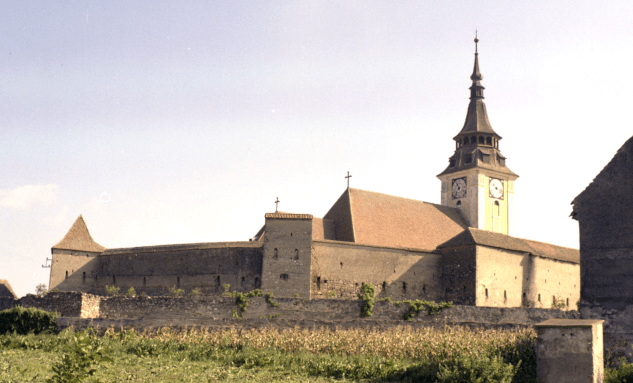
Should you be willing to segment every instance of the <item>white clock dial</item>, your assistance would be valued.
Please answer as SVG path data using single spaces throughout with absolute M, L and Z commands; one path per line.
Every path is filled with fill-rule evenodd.
M 496 179 L 491 178 L 490 181 L 489 187 L 490 191 L 490 195 L 491 197 L 499 199 L 503 197 L 503 189 L 504 185 L 502 180 Z
M 456 179 L 452 181 L 452 195 L 453 199 L 458 199 L 467 197 L 466 196 L 466 180 L 463 178 L 459 178 L 461 179 Z

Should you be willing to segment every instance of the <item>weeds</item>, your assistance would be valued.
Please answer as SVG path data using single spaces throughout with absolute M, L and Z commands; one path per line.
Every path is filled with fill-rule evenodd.
M 369 284 L 363 283 L 361 287 L 361 291 L 357 297 L 363 301 L 361 307 L 361 314 L 360 312 L 361 317 L 365 317 L 372 316 L 372 313 L 374 305 L 374 296 L 375 290 L 373 285 Z

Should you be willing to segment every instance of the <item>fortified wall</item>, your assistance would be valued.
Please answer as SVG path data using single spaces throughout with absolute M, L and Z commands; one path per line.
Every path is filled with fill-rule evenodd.
M 403 320 L 404 314 L 409 311 L 409 305 L 405 303 L 399 305 L 393 302 L 376 301 L 372 317 L 360 318 L 361 301 L 332 299 L 309 300 L 298 298 L 273 298 L 274 306 L 263 297 L 250 298 L 247 311 L 241 313 L 235 298 L 215 296 L 176 297 L 104 297 L 72 292 L 53 292 L 44 297 L 27 296 L 3 307 L 18 305 L 33 307 L 59 312 L 58 327 L 72 326 L 78 329 L 89 327 L 107 328 L 113 326 L 117 328 L 134 328 L 139 330 L 163 327 L 189 327 L 220 328 L 233 327 L 246 328 L 268 326 L 279 329 L 295 328 L 323 328 L 338 329 L 361 327 L 371 327 L 383 329 L 406 325 L 416 326 L 465 325 L 485 328 L 490 327 L 502 327 L 506 328 L 532 326 L 550 318 L 576 319 L 580 316 L 577 311 L 564 311 L 555 309 L 478 307 L 457 305 L 444 309 L 436 315 L 430 315 L 423 310 L 410 321 Z

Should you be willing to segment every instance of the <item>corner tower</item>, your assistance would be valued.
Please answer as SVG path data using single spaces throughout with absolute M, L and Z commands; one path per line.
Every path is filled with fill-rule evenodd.
M 470 227 L 511 235 L 514 228 L 513 203 L 514 181 L 519 177 L 506 166 L 506 158 L 500 153 L 499 144 L 501 137 L 492 128 L 488 118 L 483 93 L 484 87 L 480 84 L 483 77 L 479 68 L 477 45 L 479 40 L 475 37 L 476 48 L 473 72 L 471 76 L 470 101 L 464 126 L 454 138 L 456 148 L 454 153 L 449 159 L 449 166 L 437 176 L 441 181 L 441 205 L 460 208 Z

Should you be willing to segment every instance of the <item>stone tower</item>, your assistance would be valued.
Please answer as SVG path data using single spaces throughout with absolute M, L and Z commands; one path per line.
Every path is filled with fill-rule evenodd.
M 470 227 L 511 235 L 514 228 L 513 203 L 514 181 L 519 177 L 506 166 L 506 159 L 499 150 L 499 142 L 502 138 L 492 128 L 488 118 L 483 93 L 484 87 L 480 84 L 483 77 L 479 68 L 477 45 L 479 40 L 475 38 L 476 49 L 473 72 L 471 76 L 470 101 L 464 126 L 454 139 L 456 144 L 456 150 L 449 160 L 449 166 L 437 176 L 441 181 L 441 205 L 460 208 Z

